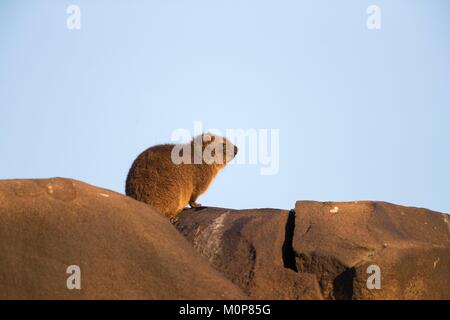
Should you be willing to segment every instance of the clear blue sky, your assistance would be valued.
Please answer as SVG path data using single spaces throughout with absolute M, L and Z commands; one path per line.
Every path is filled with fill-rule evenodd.
M 228 167 L 199 201 L 204 205 L 244 208 L 268 207 L 291 208 L 297 198 L 325 201 L 380 200 L 450 212 L 450 1 L 364 1 L 232 0 L 86 1 L 2 0 L 0 6 L 0 178 L 37 178 L 58 176 L 74 178 L 123 193 L 127 171 L 134 158 L 144 149 L 154 144 L 170 141 L 171 132 L 179 128 L 193 129 L 194 120 L 201 120 L 206 128 L 280 128 L 280 172 L 275 176 L 262 176 L 257 165 L 237 165 Z M 69 31 L 66 27 L 66 8 L 70 3 L 81 7 L 81 30 Z M 368 30 L 366 9 L 371 3 L 381 7 L 381 30 Z

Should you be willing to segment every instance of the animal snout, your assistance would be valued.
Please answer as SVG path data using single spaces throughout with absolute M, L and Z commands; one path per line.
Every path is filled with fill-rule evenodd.
M 235 156 L 238 152 L 238 147 L 236 146 L 234 146 L 234 154 Z

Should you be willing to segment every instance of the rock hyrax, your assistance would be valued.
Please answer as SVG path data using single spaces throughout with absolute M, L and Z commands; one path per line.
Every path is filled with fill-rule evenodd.
M 127 177 L 126 184 L 126 195 L 143 202 L 150 204 L 173 221 L 176 221 L 176 215 L 189 204 L 192 208 L 201 206 L 196 201 L 199 196 L 206 191 L 212 181 L 220 170 L 237 155 L 238 148 L 225 138 L 207 133 L 195 137 L 191 142 L 184 144 L 164 144 L 151 147 L 140 154 L 133 163 Z

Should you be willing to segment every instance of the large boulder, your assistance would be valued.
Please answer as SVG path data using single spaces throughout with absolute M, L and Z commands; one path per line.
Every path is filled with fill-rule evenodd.
M 297 269 L 301 272 L 313 273 L 317 276 L 324 298 L 329 299 L 450 299 L 450 228 L 448 215 L 419 208 L 406 207 L 383 202 L 362 201 L 358 202 L 326 202 L 298 201 L 296 205 L 295 230 L 293 240 L 293 248 Z M 373 286 L 376 274 L 380 275 L 380 289 Z
M 178 229 L 187 237 L 197 251 L 209 259 L 211 264 L 253 299 L 322 299 L 321 292 L 314 274 L 304 273 L 298 273 L 292 269 L 291 242 L 291 236 L 286 228 L 290 213 L 286 210 L 270 209 L 239 210 L 216 208 L 185 209 L 180 215 L 177 224 Z
M 291 212 L 273 209 L 233 210 L 214 208 L 188 209 L 182 212 L 177 227 L 201 254 L 208 258 L 211 264 L 237 285 L 252 298 L 261 299 L 450 299 L 450 259 L 449 216 L 424 209 L 404 207 L 383 202 L 348 202 L 344 203 L 299 201 Z
M 162 216 L 147 205 L 111 191 L 94 187 L 74 180 L 56 178 L 43 180 L 0 180 L 0 299 L 230 299 L 246 298 L 242 291 L 208 265 L 207 261 L 196 253 L 183 236 Z M 71 275 L 65 272 L 70 265 L 80 266 L 81 275 L 81 290 L 68 290 L 67 280 Z

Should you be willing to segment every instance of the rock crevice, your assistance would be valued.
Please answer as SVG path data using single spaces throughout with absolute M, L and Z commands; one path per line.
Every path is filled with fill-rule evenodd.
M 284 267 L 292 270 L 298 272 L 296 260 L 296 256 L 293 247 L 293 240 L 295 229 L 295 210 L 290 210 L 286 220 L 285 235 L 285 239 L 282 248 L 282 255 L 283 259 Z

